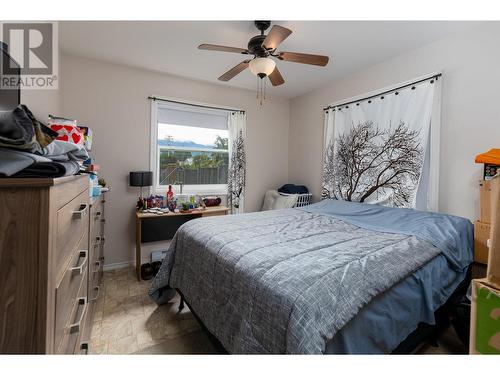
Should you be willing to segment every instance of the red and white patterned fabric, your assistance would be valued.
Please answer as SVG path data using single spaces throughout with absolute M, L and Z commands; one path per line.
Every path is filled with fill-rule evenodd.
M 55 139 L 74 143 L 83 146 L 84 140 L 84 136 L 80 129 L 76 126 L 72 125 L 60 124 L 54 123 L 49 125 L 50 128 L 55 131 L 60 135 Z

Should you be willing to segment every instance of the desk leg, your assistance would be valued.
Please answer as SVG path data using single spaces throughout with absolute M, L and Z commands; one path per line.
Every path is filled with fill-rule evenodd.
M 138 281 L 141 281 L 141 220 L 138 218 L 136 218 L 136 273 Z

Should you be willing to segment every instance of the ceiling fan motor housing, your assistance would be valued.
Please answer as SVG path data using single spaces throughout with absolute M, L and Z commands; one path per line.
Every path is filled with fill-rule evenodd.
M 264 48 L 262 44 L 266 38 L 266 35 L 258 35 L 251 38 L 248 44 L 248 51 L 252 54 L 253 54 L 257 57 L 267 57 L 270 53 Z

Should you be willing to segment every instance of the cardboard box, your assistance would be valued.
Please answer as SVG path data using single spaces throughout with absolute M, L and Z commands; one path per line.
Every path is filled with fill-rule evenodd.
M 471 321 L 470 350 L 470 354 L 500 354 L 500 290 L 490 285 L 486 279 L 473 280 L 472 287 Z
M 489 253 L 488 259 L 487 278 L 489 283 L 495 285 L 500 289 L 500 175 L 496 175 L 491 181 L 491 217 L 492 221 L 491 225 Z
M 488 264 L 488 253 L 489 255 L 488 246 L 488 240 L 490 237 L 490 224 L 484 223 L 478 220 L 474 222 L 474 261 L 480 263 L 484 264 Z
M 485 181 L 479 181 L 480 199 L 480 221 L 484 223 L 491 223 L 491 180 Z

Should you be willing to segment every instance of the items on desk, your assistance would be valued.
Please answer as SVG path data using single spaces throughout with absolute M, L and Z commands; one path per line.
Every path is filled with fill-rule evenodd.
M 193 206 L 192 204 L 187 202 L 183 202 L 182 204 L 182 208 L 181 212 L 189 212 L 192 208 L 193 210 Z
M 141 194 L 136 203 L 136 209 L 141 212 L 153 213 L 161 215 L 170 212 L 182 212 L 184 213 L 199 209 L 204 209 L 207 202 L 213 206 L 220 205 L 221 201 L 220 197 L 211 197 L 203 199 L 196 195 L 183 195 L 175 196 L 171 184 L 169 187 L 166 196 L 158 194 L 154 195 L 152 194 L 145 197 Z M 130 186 L 150 186 L 147 177 L 145 183 L 143 172 L 130 172 Z
M 172 190 L 172 185 L 169 185 L 167 193 L 167 199 L 169 200 L 173 200 L 174 196 L 173 189 Z
M 220 197 L 210 196 L 208 197 L 204 197 L 202 200 L 205 206 L 210 207 L 218 206 L 220 205 L 222 201 Z

